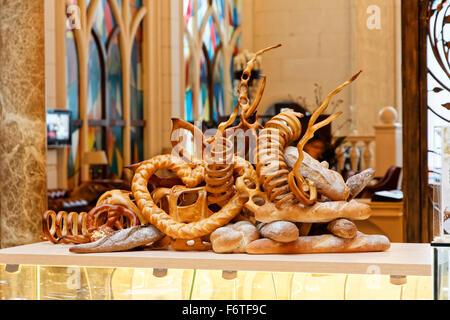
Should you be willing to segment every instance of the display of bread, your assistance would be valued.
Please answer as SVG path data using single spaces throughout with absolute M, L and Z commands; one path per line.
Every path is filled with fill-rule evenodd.
M 112 190 L 100 197 L 96 207 L 88 213 L 74 214 L 46 212 L 43 218 L 43 231 L 47 239 L 55 243 L 76 243 L 70 252 L 81 253 L 129 250 L 143 245 L 155 250 L 194 251 L 213 251 L 217 253 L 286 254 L 384 251 L 390 247 L 389 241 L 385 236 L 361 234 L 353 221 L 369 219 L 371 207 L 354 199 L 374 176 L 371 168 L 344 181 L 340 173 L 329 167 L 328 163 L 318 161 L 302 150 L 316 131 L 334 121 L 342 112 L 332 114 L 317 122 L 334 96 L 358 78 L 360 71 L 329 94 L 319 108 L 312 113 L 304 133 L 300 120 L 304 115 L 288 109 L 277 114 L 263 126 L 259 123 L 257 110 L 265 88 L 265 77 L 252 103 L 248 96 L 250 79 L 255 58 L 279 45 L 258 51 L 247 64 L 238 87 L 239 99 L 228 120 L 219 124 L 216 133 L 207 137 L 200 129 L 181 119 L 174 119 L 171 137 L 182 137 L 182 132 L 190 132 L 194 137 L 195 149 L 188 149 L 178 140 L 172 141 L 172 154 L 157 155 L 128 167 L 134 172 L 130 191 Z M 97 211 L 99 216 L 92 220 L 86 229 L 86 217 L 92 217 Z M 162 179 L 156 175 L 162 172 L 170 173 L 170 179 Z M 103 232 L 99 240 L 98 231 Z

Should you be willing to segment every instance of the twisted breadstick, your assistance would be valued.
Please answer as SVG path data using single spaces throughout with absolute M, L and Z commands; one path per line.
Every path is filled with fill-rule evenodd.
M 165 234 L 176 239 L 192 239 L 207 235 L 216 229 L 226 224 L 234 218 L 241 210 L 248 199 L 247 196 L 242 196 L 241 192 L 236 193 L 223 208 L 208 218 L 199 221 L 186 224 L 175 221 L 173 218 L 155 204 L 148 190 L 147 185 L 148 180 L 157 170 L 162 169 L 172 170 L 183 182 L 188 187 L 195 187 L 203 181 L 204 177 L 204 169 L 203 165 L 197 166 L 194 170 L 180 158 L 169 155 L 160 155 L 146 161 L 137 169 L 132 182 L 132 191 L 139 208 L 147 220 Z
M 339 117 L 343 112 L 339 112 L 335 113 L 318 123 L 315 123 L 319 116 L 327 107 L 332 97 L 356 80 L 362 71 L 360 71 L 336 89 L 329 93 L 327 97 L 320 107 L 313 113 L 310 119 L 305 133 L 300 140 L 297 145 L 299 156 L 295 164 L 293 169 L 289 174 L 288 179 L 289 187 L 299 202 L 305 205 L 313 205 L 317 200 L 316 185 L 310 180 L 303 177 L 300 173 L 300 169 L 303 159 L 303 149 L 306 144 L 314 135 L 317 130 L 327 125 Z
M 68 243 L 72 241 L 62 238 L 67 235 L 76 236 L 88 236 L 87 219 L 87 213 L 85 212 L 78 213 L 74 212 L 67 213 L 66 211 L 61 211 L 57 213 L 52 210 L 48 210 L 43 214 L 42 221 L 42 230 L 45 236 L 43 239 L 50 241 L 53 243 Z
M 206 183 L 206 189 L 208 193 L 208 204 L 217 204 L 222 207 L 231 197 L 234 192 L 234 179 L 233 175 L 234 163 L 234 154 L 233 152 L 234 146 L 232 142 L 224 137 L 221 137 L 213 142 L 211 153 L 207 158 L 205 181 Z

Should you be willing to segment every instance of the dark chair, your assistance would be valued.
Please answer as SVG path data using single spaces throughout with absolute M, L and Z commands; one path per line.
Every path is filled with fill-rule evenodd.
M 397 166 L 391 166 L 386 173 L 384 177 L 383 177 L 377 182 L 373 185 L 366 186 L 360 194 L 362 198 L 371 198 L 375 192 L 382 191 L 389 191 L 398 189 L 399 180 L 402 168 Z
M 87 212 L 96 206 L 97 201 L 102 194 L 110 190 L 117 189 L 131 191 L 131 186 L 127 181 L 119 180 L 104 179 L 102 180 L 97 180 L 85 182 L 80 185 L 73 190 L 69 191 L 70 190 L 58 189 L 48 190 L 47 194 L 48 196 L 48 209 L 56 211 L 79 212 Z

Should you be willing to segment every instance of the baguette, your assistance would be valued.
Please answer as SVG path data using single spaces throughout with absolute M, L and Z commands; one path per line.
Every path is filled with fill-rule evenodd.
M 124 251 L 132 249 L 140 246 L 153 244 L 155 242 L 163 238 L 165 235 L 153 226 L 135 226 L 130 228 L 120 230 L 106 236 L 94 242 L 76 245 L 69 248 L 69 252 L 80 253 L 109 252 Z
M 324 162 L 320 162 L 312 157 L 307 152 L 303 152 L 304 157 L 300 167 L 300 174 L 304 177 L 309 179 L 314 182 L 318 192 L 329 199 L 336 201 L 346 200 L 349 196 L 349 188 L 346 184 L 340 173 L 337 172 L 328 168 L 328 163 Z M 294 165 L 298 158 L 298 151 L 296 147 L 287 147 L 284 153 L 284 157 L 286 162 L 291 169 L 293 169 Z
M 246 252 L 250 254 L 300 254 L 323 253 L 347 253 L 384 251 L 390 248 L 390 243 L 387 237 L 380 235 L 366 235 L 360 232 L 359 231 L 354 239 L 345 239 L 328 234 L 324 235 L 299 237 L 296 241 L 288 243 L 282 243 L 267 239 L 259 239 L 252 242 L 246 247 Z
M 349 188 L 350 192 L 348 199 L 346 200 L 349 201 L 355 198 L 368 184 L 373 178 L 374 174 L 375 174 L 375 170 L 371 168 L 370 168 L 363 171 L 358 174 L 354 175 L 347 179 L 346 184 Z
M 371 209 L 369 205 L 353 200 L 349 202 L 341 201 L 321 202 L 317 203 L 312 206 L 304 206 L 299 203 L 288 203 L 277 208 L 275 204 L 269 202 L 257 209 L 255 213 L 255 218 L 257 221 L 267 223 L 281 220 L 286 221 L 306 223 L 325 223 L 340 218 L 344 218 L 352 220 L 365 220 L 369 218 L 371 214 Z

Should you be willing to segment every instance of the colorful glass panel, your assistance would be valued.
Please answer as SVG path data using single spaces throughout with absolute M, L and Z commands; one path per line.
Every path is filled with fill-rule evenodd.
M 185 119 L 189 121 L 200 120 L 218 120 L 218 117 L 229 114 L 233 108 L 234 100 L 226 104 L 225 95 L 232 95 L 232 91 L 227 93 L 225 88 L 232 88 L 233 70 L 232 59 L 229 67 L 224 65 L 223 57 L 220 56 L 223 47 L 229 45 L 234 34 L 241 23 L 241 0 L 183 0 L 184 21 L 186 25 L 186 33 L 184 37 L 184 53 L 186 77 L 185 81 Z M 239 52 L 240 40 L 234 44 L 233 56 Z M 225 84 L 224 72 L 230 72 L 230 83 Z M 196 64 L 191 59 L 199 59 L 199 70 L 192 70 Z M 192 51 L 195 47 L 202 48 L 201 54 L 193 54 Z M 199 93 L 193 90 L 195 82 L 199 82 Z M 227 43 L 221 43 L 221 36 L 225 36 Z M 196 45 L 189 42 L 189 38 L 193 41 L 201 40 Z M 200 79 L 193 79 L 195 73 L 199 75 Z M 194 106 L 194 101 L 198 101 L 198 106 Z
M 79 79 L 78 60 L 76 44 L 75 41 L 73 31 L 68 30 L 66 33 L 66 85 L 67 89 L 66 94 L 66 101 L 67 107 L 70 111 L 73 119 L 79 119 Z M 80 168 L 79 143 L 79 129 L 75 127 L 72 127 L 71 139 L 72 143 L 67 149 L 68 157 L 68 184 L 70 188 L 76 185 L 76 175 Z
M 106 52 L 106 83 L 105 106 L 106 114 L 102 114 L 102 82 L 101 51 L 92 37 L 89 44 L 88 73 L 88 88 L 87 107 L 88 119 L 97 120 L 105 119 L 114 120 L 123 120 L 123 111 L 122 65 L 119 38 L 116 33 L 115 38 L 110 39 L 116 25 L 108 0 L 101 0 L 98 4 L 93 23 L 93 27 L 98 33 L 103 46 Z M 110 165 L 109 172 L 112 177 L 121 177 L 123 166 L 123 126 L 108 126 L 106 132 L 100 127 L 88 127 L 88 150 L 106 150 Z M 132 120 L 143 120 L 142 49 L 142 30 L 139 26 L 132 50 L 130 84 L 130 115 Z M 72 113 L 73 119 L 79 119 L 79 82 L 77 50 L 72 31 L 67 31 L 66 37 L 67 93 L 67 104 Z M 73 128 L 72 145 L 69 149 L 69 168 L 68 172 L 69 180 L 73 180 L 75 185 L 80 167 L 79 158 L 79 129 Z M 135 128 L 131 127 L 132 160 L 137 162 L 143 160 L 143 128 Z M 142 0 L 130 0 L 130 12 L 132 17 L 142 5 Z M 117 4 L 121 9 L 121 0 L 116 0 Z M 71 4 L 77 4 L 77 0 L 71 0 Z M 108 145 L 102 145 L 104 140 Z M 91 1 L 87 1 L 88 6 Z M 109 41 L 109 51 L 107 46 Z

